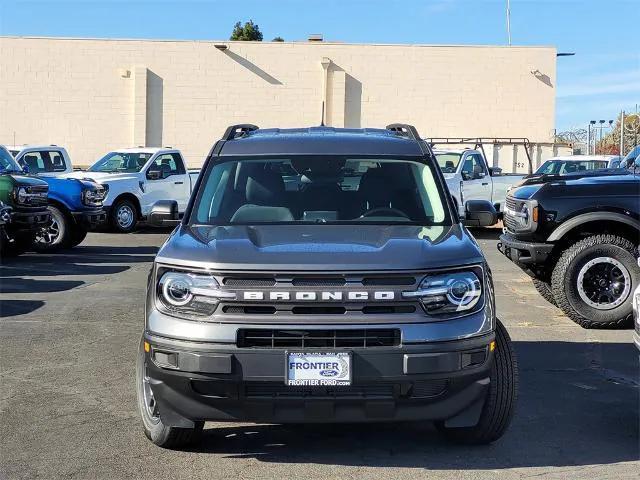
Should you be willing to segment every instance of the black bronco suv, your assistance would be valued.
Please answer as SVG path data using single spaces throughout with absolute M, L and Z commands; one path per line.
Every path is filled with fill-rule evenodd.
M 431 149 L 411 126 L 394 124 L 384 129 L 338 129 L 322 127 L 282 130 L 243 125 L 231 126 L 209 153 L 182 221 L 158 252 L 149 279 L 144 328 L 137 366 L 138 405 L 146 435 L 157 445 L 177 448 L 197 439 L 206 420 L 283 423 L 324 422 L 435 421 L 438 429 L 451 439 L 469 443 L 486 443 L 499 439 L 510 423 L 517 395 L 517 365 L 507 331 L 496 318 L 492 277 L 478 244 L 461 223 Z M 497 212 L 488 201 L 467 202 L 467 220 L 479 226 L 494 224 Z M 162 200 L 153 206 L 149 220 L 156 225 L 178 222 L 177 204 Z
M 637 262 L 640 233 L 640 177 L 632 172 L 618 169 L 587 172 L 563 176 L 553 175 L 538 175 L 525 180 L 508 193 L 504 218 L 504 232 L 498 245 L 499 250 L 530 275 L 537 290 L 545 299 L 561 308 L 568 317 L 585 328 L 629 327 L 632 321 L 632 294 L 640 282 L 640 269 Z

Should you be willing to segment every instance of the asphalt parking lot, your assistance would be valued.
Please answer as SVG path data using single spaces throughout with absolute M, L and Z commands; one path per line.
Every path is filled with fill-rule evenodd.
M 499 314 L 513 338 L 520 365 L 520 395 L 516 415 L 509 431 L 500 441 L 488 447 L 463 447 L 447 444 L 429 424 L 320 426 L 293 426 L 207 423 L 203 444 L 189 451 L 168 451 L 153 446 L 142 433 L 135 406 L 135 357 L 143 322 L 143 299 L 149 265 L 168 232 L 149 230 L 130 235 L 90 234 L 81 247 L 53 255 L 29 254 L 3 262 L 0 273 L 0 478 L 7 478 L 123 478 L 226 478 L 451 478 L 637 478 L 640 470 L 638 355 L 632 343 L 632 331 L 583 330 L 541 299 L 523 274 L 495 250 L 497 229 L 476 232 L 494 273 Z

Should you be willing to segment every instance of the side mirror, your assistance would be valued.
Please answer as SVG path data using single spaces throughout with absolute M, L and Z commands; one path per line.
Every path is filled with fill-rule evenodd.
M 25 165 L 22 165 L 22 169 L 23 173 L 28 174 L 30 173 L 30 170 L 27 164 L 23 164 Z
M 162 178 L 162 172 L 160 168 L 154 167 L 150 167 L 148 171 L 147 172 L 146 176 L 148 180 L 158 180 Z
M 159 227 L 166 226 L 174 226 L 179 224 L 180 220 L 179 221 L 178 205 L 176 201 L 172 200 L 159 200 L 153 204 L 148 219 L 149 224 Z
M 501 176 L 503 171 L 502 168 L 498 167 L 490 167 L 489 170 L 490 176 Z
M 497 213 L 493 204 L 486 200 L 468 200 L 465 204 L 465 225 L 475 227 L 484 227 L 491 226 L 497 223 L 498 219 Z
M 467 181 L 472 179 L 472 175 L 468 172 L 462 171 L 461 174 L 463 180 Z

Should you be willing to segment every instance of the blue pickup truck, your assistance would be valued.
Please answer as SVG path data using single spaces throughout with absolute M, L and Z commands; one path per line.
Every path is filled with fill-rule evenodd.
M 24 146 L 10 146 L 9 150 L 14 156 L 19 165 L 29 174 L 36 175 L 49 184 L 48 200 L 49 204 L 48 208 L 51 213 L 51 221 L 37 233 L 33 246 L 36 251 L 53 251 L 65 248 L 75 247 L 83 241 L 88 231 L 96 228 L 106 221 L 106 215 L 102 205 L 108 191 L 108 187 L 87 179 L 58 178 L 57 175 L 71 169 L 71 163 L 65 148 L 53 145 L 45 146 L 22 145 Z

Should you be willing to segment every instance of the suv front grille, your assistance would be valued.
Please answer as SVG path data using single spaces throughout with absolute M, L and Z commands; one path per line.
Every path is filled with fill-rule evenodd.
M 341 348 L 368 348 L 397 346 L 401 344 L 400 329 L 356 329 L 350 330 L 333 329 L 323 330 L 287 329 L 238 329 L 237 346 L 241 348 L 326 348 L 330 349 Z
M 512 233 L 516 231 L 515 221 L 512 215 L 509 214 L 509 210 L 514 211 L 516 210 L 516 200 L 510 196 L 506 197 L 505 205 L 506 207 L 503 216 L 503 223 L 505 228 Z

